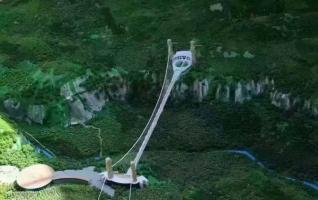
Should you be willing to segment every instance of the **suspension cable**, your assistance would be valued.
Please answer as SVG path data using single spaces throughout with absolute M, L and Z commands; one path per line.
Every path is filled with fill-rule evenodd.
M 162 88 L 157 102 L 156 103 L 155 108 L 152 113 L 149 119 L 149 120 L 146 125 L 142 132 L 138 138 L 128 151 L 116 162 L 111 166 L 115 167 L 117 165 L 128 156 L 128 155 L 135 147 L 144 135 L 146 132 L 150 124 L 151 120 L 155 114 L 156 112 L 156 108 L 159 104 L 160 100 L 160 98 L 164 92 L 165 87 L 167 80 L 169 64 L 170 64 L 170 55 L 168 55 L 167 63 L 166 68 L 165 75 Z

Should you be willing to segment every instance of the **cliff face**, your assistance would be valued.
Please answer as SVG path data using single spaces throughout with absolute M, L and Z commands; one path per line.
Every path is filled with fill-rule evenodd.
M 317 80 L 317 44 L 318 24 L 317 3 L 311 0 L 275 1 L 248 2 L 243 1 L 188 1 L 171 3 L 167 1 L 129 2 L 106 1 L 106 2 L 89 0 L 83 1 L 56 1 L 44 2 L 36 0 L 20 1 L 7 1 L 1 5 L 0 64 L 9 69 L 0 71 L 8 77 L 1 81 L 1 86 L 7 85 L 12 90 L 18 78 L 9 77 L 11 72 L 19 74 L 19 88 L 24 81 L 31 82 L 27 78 L 30 70 L 26 69 L 26 60 L 47 73 L 52 68 L 56 75 L 64 75 L 67 80 L 85 74 L 87 68 L 96 73 L 104 71 L 113 67 L 120 67 L 129 71 L 134 70 L 148 70 L 159 71 L 162 77 L 166 54 L 164 43 L 168 37 L 178 42 L 176 46 L 180 48 L 185 47 L 190 39 L 197 39 L 199 46 L 198 56 L 199 66 L 196 70 L 198 76 L 208 73 L 213 76 L 231 77 L 238 81 L 256 79 L 267 76 L 274 78 L 278 87 L 306 98 L 316 98 Z

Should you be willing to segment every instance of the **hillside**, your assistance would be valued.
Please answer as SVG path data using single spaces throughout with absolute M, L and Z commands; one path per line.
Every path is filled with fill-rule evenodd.
M 196 56 L 199 63 L 178 83 L 156 128 L 139 169 L 141 173 L 150 179 L 151 186 L 143 190 L 133 189 L 133 199 L 310 199 L 318 199 L 318 193 L 300 183 L 288 180 L 282 177 L 291 177 L 318 184 L 318 86 L 318 3 L 314 0 L 181 0 L 172 1 L 164 0 L 107 1 L 93 0 L 2 0 L 0 4 L 0 108 L 1 116 L 9 116 L 0 118 L 1 147 L 0 152 L 0 165 L 15 165 L 20 168 L 39 162 L 49 164 L 57 170 L 83 167 L 94 165 L 103 171 L 105 155 L 118 158 L 126 152 L 138 137 L 148 120 L 159 94 L 165 71 L 167 57 L 166 40 L 171 38 L 176 50 L 189 49 L 189 40 L 195 40 L 197 49 Z M 50 187 L 40 192 L 23 192 L 11 187 L 1 187 L 4 199 L 94 199 L 99 193 L 87 186 L 67 185 Z M 229 150 L 246 150 L 253 153 L 265 165 L 264 169 L 244 156 L 223 152 Z M 116 187 L 118 194 L 114 199 L 124 199 L 129 194 L 125 187 Z M 53 158 L 43 153 L 35 153 L 39 146 L 57 155 Z M 8 132 L 9 123 L 15 129 Z M 127 163 L 118 168 L 123 171 Z M 29 142 L 20 144 L 22 138 Z

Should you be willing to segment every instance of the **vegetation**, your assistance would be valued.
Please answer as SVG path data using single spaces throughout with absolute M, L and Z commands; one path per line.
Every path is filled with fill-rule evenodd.
M 148 175 L 152 185 L 148 188 L 141 190 L 133 188 L 132 199 L 279 199 L 304 200 L 317 198 L 317 195 L 304 189 L 302 186 L 274 176 L 263 171 L 243 157 L 230 155 L 226 153 L 215 152 L 197 153 L 188 153 L 168 151 L 156 151 L 146 154 L 142 170 L 144 174 Z M 10 192 L 7 199 L 50 199 L 54 200 L 65 199 L 96 199 L 98 195 L 98 191 L 85 186 L 71 185 L 61 185 L 47 188 L 40 192 Z M 118 187 L 115 199 L 124 199 L 128 197 L 128 189 Z M 108 199 L 104 194 L 101 199 Z M 194 170 L 197 173 L 193 174 Z
M 0 165 L 16 165 L 21 168 L 36 163 L 46 163 L 57 169 L 80 168 L 93 165 L 102 171 L 105 162 L 98 157 L 101 148 L 104 156 L 111 155 L 115 160 L 125 153 L 138 137 L 148 119 L 160 89 L 166 63 L 166 39 L 171 37 L 177 50 L 189 47 L 188 41 L 195 39 L 198 45 L 198 64 L 183 80 L 189 84 L 194 80 L 208 77 L 213 80 L 210 90 L 214 91 L 218 83 L 231 84 L 235 81 L 252 79 L 257 80 L 267 76 L 275 79 L 275 83 L 281 90 L 302 98 L 317 99 L 318 55 L 318 4 L 316 0 L 177 0 L 173 2 L 167 0 L 127 1 L 110 0 L 106 1 L 94 0 L 2 0 L 0 6 L 0 101 L 10 98 L 18 100 L 22 106 L 44 104 L 47 108 L 47 117 L 43 126 L 19 121 L 15 124 L 6 118 L 0 116 Z M 317 119 L 310 115 L 292 110 L 285 112 L 274 108 L 261 98 L 243 105 L 216 102 L 209 99 L 199 105 L 189 100 L 169 103 L 156 129 L 139 170 L 151 180 L 152 186 L 144 190 L 133 190 L 133 199 L 254 199 L 286 199 L 297 200 L 318 199 L 317 193 L 263 170 L 240 156 L 228 154 L 218 150 L 239 149 L 248 149 L 264 160 L 266 166 L 282 174 L 302 179 L 317 180 L 318 126 Z M 105 108 L 89 124 L 101 129 L 102 146 L 95 129 L 79 126 L 65 127 L 69 109 L 66 102 L 60 94 L 60 87 L 69 81 L 84 75 L 88 78 L 84 86 L 90 90 L 111 90 L 124 79 L 129 83 L 131 89 L 127 102 L 115 102 L 110 96 Z M 23 192 L 11 187 L 0 186 L 0 199 L 95 199 L 99 192 L 86 186 L 70 185 L 56 185 L 39 192 Z M 25 130 L 32 135 L 23 135 L 37 146 L 35 138 L 58 156 L 53 159 L 48 159 L 36 152 L 34 146 L 19 143 Z M 117 199 L 126 199 L 128 194 L 127 188 L 117 187 Z M 234 58 L 225 58 L 223 53 L 232 51 L 240 55 Z M 244 58 L 243 54 L 248 51 L 256 57 L 250 59 Z M 212 6 L 220 2 L 223 9 L 214 11 Z M 4 111 L 0 102 L 0 112 Z M 123 164 L 119 169 L 126 169 Z
M 13 127 L 0 116 L 0 131 L 1 137 L 0 150 L 0 154 L 7 150 L 8 148 L 13 147 L 11 146 L 15 143 L 16 137 L 16 132 Z
M 26 167 L 35 163 L 43 162 L 44 160 L 42 156 L 35 152 L 35 150 L 33 146 L 27 144 L 23 144 L 21 140 L 21 136 L 18 135 L 16 128 L 14 125 L 10 124 L 8 120 L 5 117 L 1 116 L 0 117 L 1 142 L 0 145 L 0 165 L 12 165 L 16 166 L 20 168 Z

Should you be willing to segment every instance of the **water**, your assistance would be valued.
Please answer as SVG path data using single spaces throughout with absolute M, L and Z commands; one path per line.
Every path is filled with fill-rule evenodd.
M 259 160 L 250 152 L 245 150 L 229 150 L 225 152 L 228 152 L 243 155 L 249 159 L 255 162 L 261 167 L 270 172 L 274 172 L 272 170 L 268 168 Z M 281 177 L 291 181 L 301 183 L 305 186 L 315 190 L 318 191 L 318 184 L 310 181 L 303 181 L 290 177 L 281 176 Z

